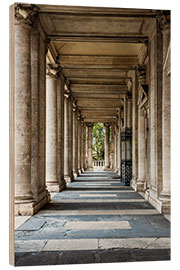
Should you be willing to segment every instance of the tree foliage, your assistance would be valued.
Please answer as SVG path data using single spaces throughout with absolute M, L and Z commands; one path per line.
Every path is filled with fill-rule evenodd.
M 94 123 L 93 128 L 93 133 L 92 131 L 93 139 L 93 159 L 96 160 L 104 160 L 104 149 L 105 133 L 105 129 L 103 123 Z

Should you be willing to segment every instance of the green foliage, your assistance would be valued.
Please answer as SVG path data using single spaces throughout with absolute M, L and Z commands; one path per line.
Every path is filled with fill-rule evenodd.
M 103 123 L 94 123 L 93 128 L 93 133 L 92 131 L 93 139 L 93 159 L 96 160 L 104 160 L 104 149 L 105 133 L 105 129 Z

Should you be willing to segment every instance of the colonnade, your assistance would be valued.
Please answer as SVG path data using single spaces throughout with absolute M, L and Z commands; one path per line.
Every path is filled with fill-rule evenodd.
M 93 123 L 85 123 L 76 101 L 73 96 L 68 82 L 64 76 L 57 58 L 52 56 L 48 46 L 48 41 L 40 23 L 34 19 L 37 11 L 35 7 L 23 11 L 18 6 L 15 11 L 14 32 L 15 32 L 14 41 L 15 46 L 14 53 L 14 90 L 12 111 L 14 127 L 14 180 L 15 186 L 14 190 L 15 210 L 15 215 L 32 215 L 50 200 L 50 193 L 62 191 L 67 184 L 86 169 L 93 170 L 92 147 L 92 133 Z M 111 157 L 111 167 L 119 176 L 121 181 L 140 192 L 161 212 L 170 212 L 170 66 L 170 23 L 161 17 L 159 26 L 149 40 L 149 53 L 142 64 L 129 71 L 129 79 L 126 93 L 121 94 L 121 106 L 116 108 L 117 114 L 112 123 L 105 123 L 105 169 L 110 169 L 110 155 Z M 162 46 L 162 55 L 157 49 Z M 110 124 L 111 126 L 111 148 L 110 145 Z M 150 62 L 149 57 L 155 60 Z M 149 76 L 148 69 L 152 70 Z

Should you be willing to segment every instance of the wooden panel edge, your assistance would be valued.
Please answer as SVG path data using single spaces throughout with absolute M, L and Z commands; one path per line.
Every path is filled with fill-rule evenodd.
M 15 140 L 14 131 L 14 80 L 15 82 L 14 73 L 14 58 L 15 54 L 14 37 L 14 4 L 10 6 L 9 7 L 9 111 L 9 164 L 9 264 L 13 266 L 15 266 L 15 253 L 14 244 L 15 246 L 14 239 L 14 225 L 15 221 L 14 212 L 14 138 Z

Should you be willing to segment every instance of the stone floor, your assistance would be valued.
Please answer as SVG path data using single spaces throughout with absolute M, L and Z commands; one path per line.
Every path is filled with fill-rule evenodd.
M 51 202 L 36 214 L 32 217 L 25 217 L 23 222 L 18 221 L 15 233 L 15 261 L 17 266 L 47 265 L 93 263 L 118 262 L 147 261 L 170 260 L 170 222 L 136 192 L 130 187 L 124 186 L 113 172 L 98 172 L 86 171 L 72 183 L 70 183 L 64 191 L 54 195 Z

